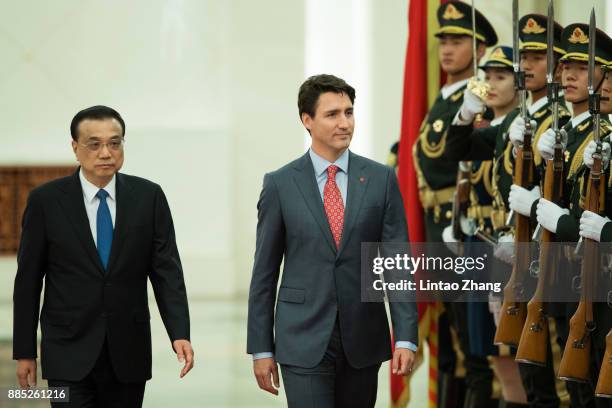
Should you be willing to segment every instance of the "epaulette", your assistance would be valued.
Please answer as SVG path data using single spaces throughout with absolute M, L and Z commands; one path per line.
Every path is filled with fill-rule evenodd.
M 540 110 L 533 114 L 533 118 L 535 119 L 539 119 L 540 118 L 549 112 L 549 110 L 546 106 L 546 108 Z
M 582 132 L 588 128 L 590 125 L 591 127 L 591 120 L 584 121 L 586 122 L 582 124 L 577 126 L 577 128 L 578 132 Z
M 560 106 L 559 109 L 559 117 L 571 117 L 571 114 L 567 108 L 563 106 Z
M 462 89 L 450 96 L 450 100 L 453 102 L 456 102 L 463 96 L 464 90 Z

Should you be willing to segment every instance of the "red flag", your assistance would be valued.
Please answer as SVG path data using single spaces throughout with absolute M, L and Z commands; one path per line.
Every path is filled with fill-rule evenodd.
M 412 147 L 418 138 L 421 124 L 429 108 L 438 94 L 442 78 L 440 71 L 434 34 L 437 24 L 436 15 L 437 7 L 446 0 L 410 0 L 408 13 L 409 35 L 405 63 L 404 85 L 398 175 L 399 186 L 403 197 L 411 242 L 425 242 L 425 236 L 423 210 L 419 199 L 417 178 L 412 153 Z M 419 303 L 419 342 L 422 347 L 423 339 L 427 341 L 429 348 L 429 408 L 437 407 L 437 325 L 441 306 L 434 303 Z M 407 406 L 410 398 L 409 387 L 410 376 L 404 377 L 391 374 L 391 405 L 398 408 Z M 421 346 L 418 352 L 422 352 Z

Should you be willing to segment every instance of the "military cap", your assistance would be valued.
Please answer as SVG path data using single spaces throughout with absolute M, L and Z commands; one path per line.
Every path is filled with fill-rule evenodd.
M 512 60 L 513 56 L 513 51 L 512 47 L 506 46 L 496 46 L 492 51 L 485 63 L 478 68 L 485 70 L 489 68 L 507 68 L 511 70 L 513 69 L 513 64 Z
M 562 33 L 563 47 L 567 52 L 561 59 L 562 62 L 577 61 L 588 62 L 589 28 L 588 24 L 577 23 L 566 26 Z M 603 31 L 596 29 L 596 36 L 595 62 L 602 65 L 607 66 L 612 64 L 612 39 Z
M 528 14 L 519 19 L 519 37 L 522 42 L 520 50 L 523 51 L 545 51 L 547 48 L 547 25 L 548 17 L 540 14 Z M 562 45 L 562 35 L 563 27 L 555 21 L 554 26 L 554 51 L 561 55 L 566 53 Z
M 438 30 L 435 34 L 436 38 L 446 34 L 473 36 L 472 23 L 472 10 L 471 6 L 460 1 L 449 1 L 439 6 L 437 13 L 437 18 L 440 26 Z M 477 10 L 475 10 L 476 30 L 476 39 L 481 41 L 488 46 L 492 46 L 496 44 L 498 40 L 497 34 L 488 20 Z

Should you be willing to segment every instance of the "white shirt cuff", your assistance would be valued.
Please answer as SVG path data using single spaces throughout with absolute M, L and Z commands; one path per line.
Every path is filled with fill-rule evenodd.
M 473 120 L 463 120 L 460 114 L 461 110 L 459 110 L 456 114 L 451 124 L 457 126 L 466 126 L 471 124 Z
M 401 348 L 408 349 L 414 352 L 418 351 L 417 350 L 417 346 L 411 342 L 407 341 L 397 341 L 395 344 L 395 348 Z
M 254 361 L 255 360 L 266 358 L 273 358 L 274 356 L 275 355 L 271 352 L 261 352 L 259 353 L 254 353 L 252 356 Z

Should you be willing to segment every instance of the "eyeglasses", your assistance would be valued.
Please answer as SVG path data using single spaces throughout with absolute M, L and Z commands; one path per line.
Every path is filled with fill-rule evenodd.
M 100 150 L 103 146 L 107 146 L 110 150 L 115 151 L 119 151 L 123 146 L 125 142 L 124 139 L 114 139 L 109 142 L 104 143 L 97 141 L 91 141 L 87 143 L 81 143 L 79 144 L 85 147 L 90 151 L 95 152 Z

